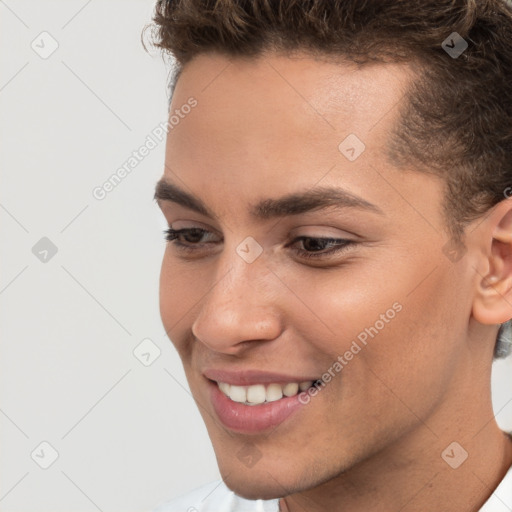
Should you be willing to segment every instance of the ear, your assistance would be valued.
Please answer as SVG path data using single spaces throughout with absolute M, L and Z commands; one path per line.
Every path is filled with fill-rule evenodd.
M 482 251 L 481 257 L 485 260 L 480 268 L 487 268 L 486 272 L 477 276 L 477 288 L 473 304 L 473 317 L 482 324 L 500 324 L 512 318 L 512 199 L 506 199 L 497 204 L 475 231 L 474 235 L 480 237 L 479 245 Z

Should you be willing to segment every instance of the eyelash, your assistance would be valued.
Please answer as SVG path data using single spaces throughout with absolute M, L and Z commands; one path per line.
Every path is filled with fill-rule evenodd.
M 324 252 L 312 252 L 301 249 L 294 249 L 294 252 L 298 254 L 300 257 L 308 259 L 315 259 L 324 258 L 347 250 L 356 243 L 350 240 L 343 239 L 301 236 L 293 240 L 292 243 L 293 243 L 303 240 L 314 240 L 327 244 L 338 243 L 337 247 Z M 180 250 L 190 253 L 197 250 L 194 246 L 202 245 L 198 243 L 189 242 L 188 244 L 180 242 L 177 238 L 181 235 L 186 235 L 194 232 L 201 235 L 209 232 L 206 230 L 199 228 L 187 228 L 176 230 L 170 228 L 164 231 L 166 241 L 173 243 Z

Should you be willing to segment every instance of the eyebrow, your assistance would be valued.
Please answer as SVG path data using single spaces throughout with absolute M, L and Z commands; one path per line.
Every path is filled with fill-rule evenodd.
M 274 218 L 300 214 L 321 209 L 333 208 L 338 209 L 354 208 L 384 215 L 383 211 L 377 206 L 354 194 L 342 188 L 321 186 L 302 192 L 295 192 L 276 199 L 272 198 L 260 200 L 257 204 L 249 206 L 249 212 L 252 217 L 262 221 Z M 176 185 L 162 178 L 157 182 L 154 195 L 154 199 L 159 203 L 165 201 L 173 202 L 202 215 L 217 219 L 217 216 L 199 198 L 183 190 Z

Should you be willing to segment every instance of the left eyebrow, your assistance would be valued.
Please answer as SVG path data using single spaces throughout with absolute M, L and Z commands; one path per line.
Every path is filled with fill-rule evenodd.
M 384 215 L 383 211 L 377 206 L 354 194 L 342 188 L 334 187 L 317 187 L 308 191 L 292 193 L 279 198 L 270 198 L 261 200 L 255 205 L 249 205 L 249 214 L 256 219 L 262 221 L 274 218 L 301 214 L 311 211 L 330 208 L 341 209 L 354 208 Z M 210 218 L 218 218 L 199 198 L 183 190 L 176 185 L 162 178 L 158 181 L 155 189 L 154 198 L 158 203 L 162 201 L 170 201 Z

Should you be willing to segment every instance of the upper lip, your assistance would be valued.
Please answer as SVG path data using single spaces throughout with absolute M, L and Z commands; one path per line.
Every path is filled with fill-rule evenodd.
M 319 377 L 299 376 L 293 376 L 275 372 L 262 371 L 253 369 L 239 370 L 238 371 L 230 370 L 215 369 L 211 368 L 203 371 L 203 375 L 207 378 L 214 381 L 219 382 L 242 386 L 248 386 L 258 384 L 269 384 L 273 383 L 282 384 L 293 382 L 299 383 L 307 381 L 316 381 Z

